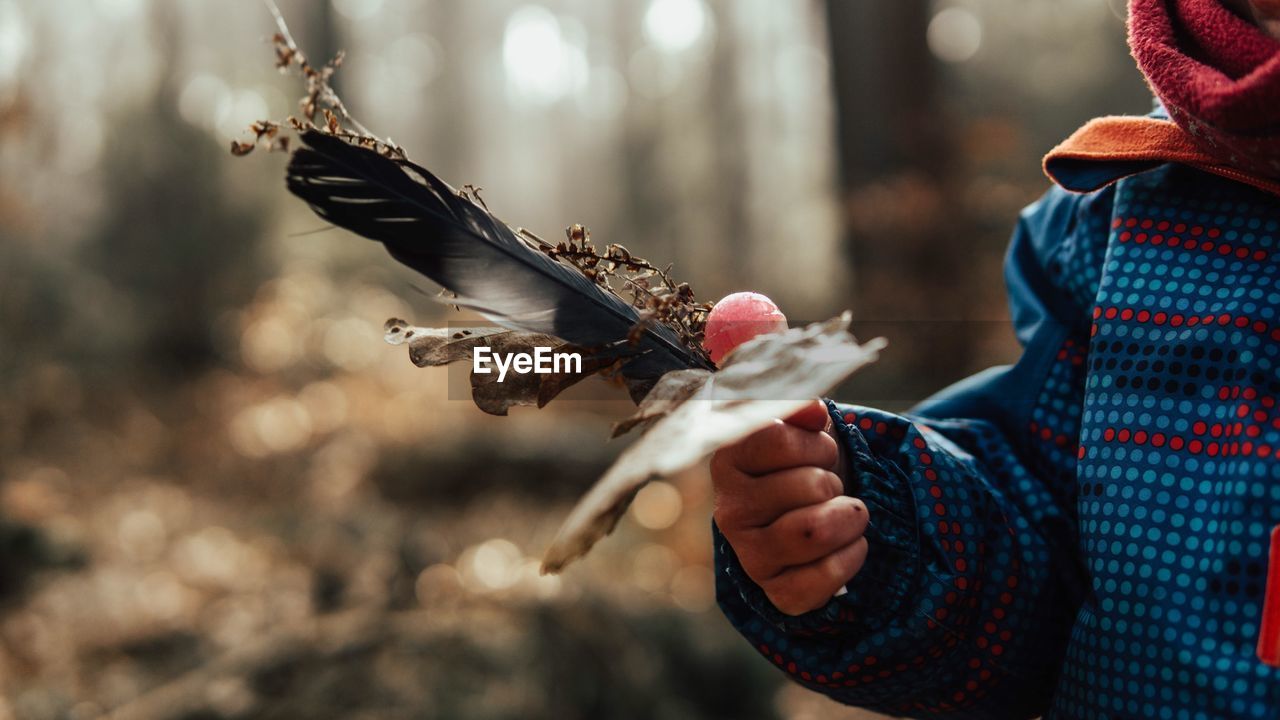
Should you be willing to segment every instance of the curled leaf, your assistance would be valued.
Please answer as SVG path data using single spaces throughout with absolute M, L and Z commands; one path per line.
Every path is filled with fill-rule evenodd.
M 414 326 L 402 320 L 393 318 L 384 325 L 384 338 L 391 345 L 407 345 L 411 361 L 419 367 L 441 366 L 460 361 L 473 363 L 473 351 L 480 346 L 490 348 L 493 355 L 535 354 L 541 348 L 553 354 L 576 354 L 581 357 L 580 367 L 568 367 L 548 373 L 519 373 L 511 370 L 500 380 L 497 372 L 478 373 L 472 370 L 470 377 L 473 401 L 484 412 L 495 415 L 506 415 L 511 407 L 522 406 L 543 407 L 562 392 L 586 377 L 612 366 L 617 359 L 609 355 L 596 353 L 567 344 L 558 338 L 545 334 L 514 331 L 499 327 L 453 328 L 426 328 Z
M 612 430 L 611 438 L 616 438 L 638 427 L 645 429 L 667 415 L 693 396 L 713 376 L 710 371 L 697 369 L 670 372 L 662 376 L 639 404 L 636 412 L 631 416 L 615 424 Z
M 637 492 L 651 480 L 672 475 L 691 466 L 719 448 L 732 443 L 803 407 L 807 402 L 830 391 L 853 372 L 874 361 L 886 342 L 879 338 L 860 346 L 847 329 L 851 318 L 847 312 L 838 318 L 777 334 L 759 336 L 739 347 L 728 356 L 722 369 L 700 385 L 687 401 L 656 399 L 654 404 L 676 403 L 676 407 L 657 420 L 641 438 L 628 448 L 574 508 L 543 557 L 542 572 L 556 573 L 589 550 L 600 538 L 611 532 Z M 697 380 L 673 381 L 671 391 Z

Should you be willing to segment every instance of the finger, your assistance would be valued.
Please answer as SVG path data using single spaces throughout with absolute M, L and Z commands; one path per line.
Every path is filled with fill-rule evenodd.
M 774 578 L 761 584 L 766 594 L 777 609 L 787 615 L 799 615 L 822 607 L 863 568 L 870 548 L 865 537 L 861 537 L 853 542 L 807 565 L 788 569 Z
M 749 476 L 734 470 L 735 479 L 726 478 L 716 485 L 715 506 L 715 517 L 719 527 L 735 529 L 761 528 L 774 522 L 787 512 L 808 506 L 821 504 L 843 494 L 843 483 L 837 474 L 817 467 L 808 466 L 779 471 L 762 476 Z
M 855 541 L 864 534 L 870 517 L 865 506 L 859 499 L 841 496 L 819 504 L 790 511 L 765 528 L 740 532 L 750 551 L 745 558 L 740 556 L 744 569 L 752 579 L 760 582 L 774 578 L 788 569 L 809 564 Z
M 838 447 L 834 438 L 823 432 L 802 429 L 777 420 L 774 423 L 724 450 L 725 456 L 721 461 L 726 461 L 739 470 L 750 475 L 761 475 L 780 470 L 810 465 L 829 469 L 836 465 L 839 455 Z
M 820 400 L 815 400 L 784 420 L 786 424 L 803 429 L 814 431 L 826 431 L 832 422 L 828 409 L 825 403 Z

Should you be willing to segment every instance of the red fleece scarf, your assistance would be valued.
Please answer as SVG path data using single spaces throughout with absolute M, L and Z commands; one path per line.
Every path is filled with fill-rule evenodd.
M 1131 0 L 1129 36 L 1132 53 L 1152 88 L 1167 109 L 1172 120 L 1189 133 L 1196 144 L 1220 162 L 1249 172 L 1280 178 L 1280 42 L 1224 7 L 1220 0 Z

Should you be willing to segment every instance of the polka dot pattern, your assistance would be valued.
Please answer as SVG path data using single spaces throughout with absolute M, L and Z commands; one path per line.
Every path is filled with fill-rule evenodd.
M 1280 672 L 1255 658 L 1270 529 L 1280 522 L 1280 414 L 1275 408 L 1280 392 L 1280 208 L 1272 197 L 1181 168 L 1171 167 L 1119 182 L 1092 325 L 1081 421 L 1078 473 L 1081 550 L 1093 588 L 1078 617 L 1054 705 L 1054 716 L 1073 718 L 1143 717 L 1179 719 L 1280 717 Z
M 1033 300 L 1065 316 L 1026 335 L 1026 356 L 1013 371 L 964 389 L 964 404 L 930 404 L 950 409 L 946 418 L 897 415 L 855 406 L 831 406 L 836 428 L 852 457 L 853 490 L 871 509 L 870 555 L 848 593 L 801 617 L 783 616 L 742 572 L 731 547 L 716 533 L 718 599 L 727 617 L 764 657 L 799 683 L 841 701 L 895 715 L 946 718 L 1153 718 L 1185 720 L 1280 718 L 1280 672 L 1255 658 L 1270 529 L 1280 520 L 1280 243 L 1280 203 L 1254 190 L 1184 168 L 1167 166 L 1078 199 L 1063 220 L 1042 224 L 1033 260 L 1058 298 Z M 1016 317 L 1029 298 L 1012 297 Z

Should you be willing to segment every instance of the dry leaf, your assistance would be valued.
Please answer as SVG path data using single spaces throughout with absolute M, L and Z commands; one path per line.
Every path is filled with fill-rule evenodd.
M 609 357 L 597 357 L 589 351 L 565 343 L 558 338 L 549 335 L 510 330 L 500 327 L 483 327 L 459 329 L 417 327 L 395 317 L 384 324 L 384 337 L 390 345 L 408 344 L 411 361 L 419 367 L 441 366 L 460 361 L 471 362 L 474 349 L 481 346 L 492 348 L 493 354 L 534 353 L 536 348 L 550 348 L 552 353 L 576 353 L 582 356 L 581 371 L 545 373 L 518 373 L 511 369 L 500 383 L 498 373 L 470 373 L 473 401 L 484 412 L 505 417 L 512 406 L 544 406 L 562 392 L 583 379 L 612 365 L 616 361 Z
M 662 376 L 639 404 L 636 412 L 628 418 L 615 424 L 610 438 L 616 438 L 638 427 L 646 429 L 658 420 L 667 415 L 693 396 L 713 376 L 710 371 L 697 369 L 668 372 Z
M 742 345 L 727 357 L 723 368 L 698 388 L 693 396 L 656 422 L 640 439 L 630 446 L 574 508 L 543 557 L 542 572 L 556 573 L 589 550 L 600 538 L 611 532 L 637 492 L 651 480 L 672 475 L 691 466 L 719 448 L 732 443 L 803 407 L 814 398 L 825 394 L 858 369 L 874 361 L 886 342 L 879 338 L 860 346 L 847 329 L 851 317 L 847 312 L 838 318 L 777 334 L 760 336 Z

